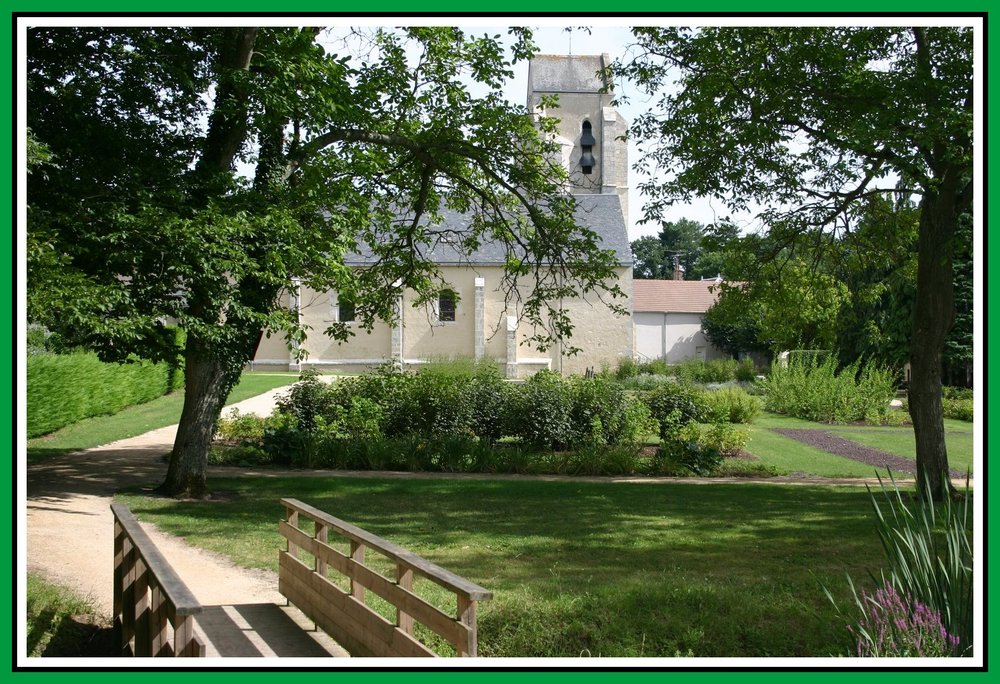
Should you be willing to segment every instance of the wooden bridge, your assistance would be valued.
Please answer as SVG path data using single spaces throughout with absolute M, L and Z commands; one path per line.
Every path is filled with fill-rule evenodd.
M 318 657 L 357 656 L 403 657 L 447 655 L 476 656 L 478 647 L 476 616 L 478 602 L 491 599 L 492 593 L 388 541 L 294 499 L 282 499 L 286 515 L 277 528 L 287 547 L 279 552 L 279 592 L 289 600 L 286 606 L 272 604 L 200 605 L 124 504 L 114 504 L 114 628 L 121 655 L 142 657 L 161 656 L 192 657 Z M 435 586 L 430 600 L 414 589 L 414 578 L 423 578 Z M 441 589 L 453 596 L 453 611 L 441 606 Z M 393 569 L 390 576 L 379 571 L 386 567 Z

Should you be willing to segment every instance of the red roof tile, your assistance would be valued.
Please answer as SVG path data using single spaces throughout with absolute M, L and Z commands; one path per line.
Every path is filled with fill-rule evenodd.
M 703 281 L 654 280 L 636 279 L 633 283 L 633 312 L 704 313 L 714 304 L 720 293 L 719 282 L 713 280 Z

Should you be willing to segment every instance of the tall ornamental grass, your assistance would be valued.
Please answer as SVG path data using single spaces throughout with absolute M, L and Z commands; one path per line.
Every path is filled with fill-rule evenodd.
M 881 496 L 877 497 L 870 491 L 877 531 L 886 555 L 886 565 L 877 580 L 878 588 L 873 592 L 853 592 L 860 619 L 849 628 L 856 641 L 856 654 L 860 656 L 899 657 L 972 656 L 973 643 L 973 573 L 971 497 L 968 487 L 958 503 L 950 499 L 936 504 L 928 494 L 909 505 L 894 483 L 890 491 L 880 479 Z
M 890 403 L 895 395 L 896 375 L 892 370 L 871 364 L 862 366 L 856 363 L 837 371 L 837 363 L 832 357 L 820 362 L 792 362 L 785 366 L 773 366 L 766 381 L 765 408 L 768 411 L 824 423 L 842 423 L 862 421 L 877 423 L 884 423 L 890 410 Z

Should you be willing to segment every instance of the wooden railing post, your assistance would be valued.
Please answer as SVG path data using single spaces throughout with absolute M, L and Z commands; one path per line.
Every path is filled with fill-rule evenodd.
M 149 571 L 142 558 L 138 558 L 136 564 L 136 578 L 134 583 L 135 593 L 134 611 L 135 615 L 135 656 L 140 657 L 152 657 L 151 644 L 151 631 L 149 585 Z
M 319 520 L 315 520 L 315 539 L 325 544 L 328 542 L 328 527 Z M 314 555 L 314 567 L 316 572 L 325 578 L 327 574 L 327 562 L 318 555 Z
M 121 654 L 141 657 L 171 655 L 204 656 L 204 645 L 193 631 L 193 617 L 202 611 L 202 607 L 153 543 L 126 506 L 119 504 L 111 504 L 115 522 L 114 559 L 114 589 L 115 631 Z M 173 625 L 173 645 L 169 640 Z
M 363 565 L 365 560 L 365 546 L 357 541 L 352 540 L 350 544 L 350 557 L 357 563 Z M 364 604 L 365 596 L 365 589 L 363 585 L 352 577 L 350 581 L 351 595 L 360 602 Z
M 124 548 L 126 536 L 120 523 L 115 518 L 114 527 L 114 552 L 113 580 L 114 584 L 113 591 L 113 614 L 114 618 L 113 635 L 115 647 L 120 653 L 123 648 L 123 627 L 119 617 L 122 613 L 123 599 L 123 591 L 125 572 L 125 555 Z
M 292 508 L 286 508 L 286 522 L 291 526 L 298 529 L 298 520 L 299 516 L 298 511 Z M 286 549 L 289 554 L 297 558 L 299 557 L 299 547 L 291 542 L 291 540 L 287 540 L 287 545 Z
M 412 591 L 413 583 L 413 573 L 412 569 L 402 563 L 397 563 L 396 568 L 396 577 L 398 586 L 407 591 Z M 405 613 L 401 607 L 396 606 L 396 624 L 404 633 L 413 635 L 413 618 L 409 614 Z
M 477 602 L 459 593 L 458 597 L 457 616 L 458 620 L 469 628 L 467 643 L 458 646 L 459 656 L 474 657 L 477 655 L 477 625 L 476 608 Z

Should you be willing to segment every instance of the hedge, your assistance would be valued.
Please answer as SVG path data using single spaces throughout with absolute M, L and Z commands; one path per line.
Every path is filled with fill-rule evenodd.
M 183 374 L 166 362 L 156 363 L 144 360 L 125 363 L 102 363 L 94 353 L 79 352 L 65 355 L 43 354 L 29 356 L 27 360 L 27 426 L 28 438 L 43 435 L 88 417 L 117 413 L 125 407 L 150 401 L 183 385 Z

